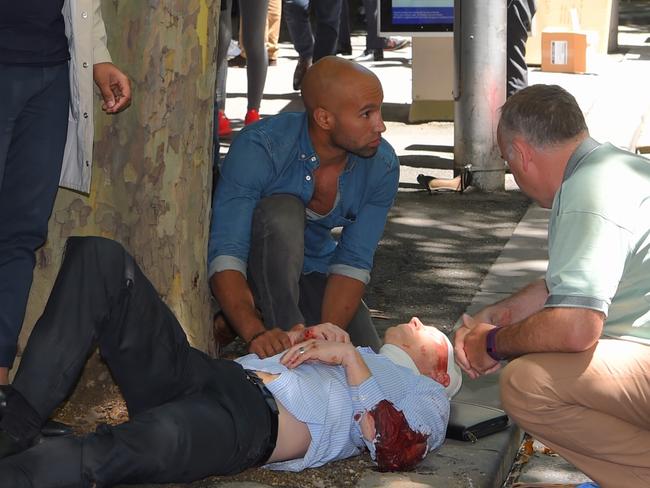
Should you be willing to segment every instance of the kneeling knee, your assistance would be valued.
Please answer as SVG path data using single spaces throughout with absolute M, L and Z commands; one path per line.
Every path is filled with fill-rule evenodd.
M 529 362 L 523 357 L 511 361 L 502 371 L 500 377 L 500 388 L 501 402 L 504 409 L 512 416 L 517 416 L 517 413 L 522 410 L 527 410 L 530 406 L 529 402 L 532 392 L 538 389 L 539 385 L 538 381 L 541 373 L 536 371 L 535 364 Z
M 254 212 L 254 220 L 253 229 L 259 226 L 264 229 L 265 233 L 271 233 L 277 235 L 285 235 L 295 237 L 296 233 L 296 226 L 304 227 L 305 215 L 305 207 L 301 200 L 292 195 L 273 195 L 260 201 Z

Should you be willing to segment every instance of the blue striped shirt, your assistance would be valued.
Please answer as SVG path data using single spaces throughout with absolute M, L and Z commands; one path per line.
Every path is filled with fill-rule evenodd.
M 283 353 L 262 360 L 252 353 L 237 360 L 244 368 L 281 375 L 266 386 L 294 417 L 308 426 L 311 436 L 311 444 L 303 458 L 268 464 L 267 468 L 277 470 L 300 471 L 306 468 L 321 466 L 329 462 L 357 455 L 366 447 L 375 460 L 375 441 L 367 441 L 362 435 L 359 421 L 364 413 L 373 409 L 381 400 L 386 399 L 403 412 L 411 428 L 428 436 L 428 451 L 438 448 L 444 440 L 449 413 L 449 402 L 442 386 L 429 378 L 397 365 L 384 356 L 374 353 L 370 348 L 357 348 L 372 374 L 368 379 L 358 386 L 349 386 L 343 366 L 332 366 L 316 363 L 305 363 L 294 369 L 288 369 L 279 362 Z

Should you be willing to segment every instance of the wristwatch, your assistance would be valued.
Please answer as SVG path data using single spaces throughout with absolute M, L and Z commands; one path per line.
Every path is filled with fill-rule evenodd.
M 501 328 L 500 326 L 496 326 L 487 333 L 486 340 L 486 351 L 489 356 L 496 361 L 502 361 L 506 358 L 498 353 L 496 349 L 496 334 Z

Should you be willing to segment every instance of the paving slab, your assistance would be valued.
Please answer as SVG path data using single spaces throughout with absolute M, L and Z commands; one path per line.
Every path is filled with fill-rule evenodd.
M 522 288 L 534 280 L 543 277 L 548 263 L 547 236 L 549 210 L 541 208 L 537 205 L 532 205 L 520 222 L 497 260 L 480 286 L 480 293 L 501 293 L 510 294 Z

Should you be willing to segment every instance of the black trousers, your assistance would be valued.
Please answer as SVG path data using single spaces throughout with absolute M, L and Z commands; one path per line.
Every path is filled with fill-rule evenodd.
M 23 487 L 111 486 L 118 483 L 155 482 L 187 482 L 214 474 L 233 474 L 261 462 L 270 437 L 271 414 L 258 388 L 250 382 L 241 366 L 233 361 L 212 359 L 189 346 L 184 333 L 173 314 L 162 301 L 153 287 L 121 245 L 104 238 L 75 238 L 68 239 L 64 260 L 44 313 L 37 323 L 27 346 L 13 385 L 36 411 L 42 423 L 71 392 L 89 355 L 97 345 L 127 403 L 130 420 L 116 427 L 102 426 L 94 433 L 84 437 L 52 439 L 0 462 L 0 478 L 2 486 Z M 21 415 L 10 402 L 0 425 L 11 433 L 12 423 L 20 422 Z
M 507 7 L 507 82 L 506 93 L 508 97 L 520 90 L 528 86 L 527 65 L 525 58 L 526 52 L 526 44 L 528 37 L 528 32 L 531 27 L 532 20 L 536 11 L 536 0 L 508 0 Z

